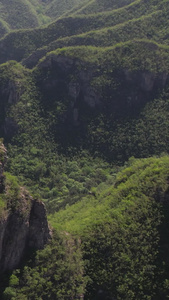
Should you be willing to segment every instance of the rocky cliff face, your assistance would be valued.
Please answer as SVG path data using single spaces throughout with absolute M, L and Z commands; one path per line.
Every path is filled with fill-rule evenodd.
M 95 69 L 91 66 L 87 66 L 85 62 L 81 62 L 74 58 L 61 56 L 51 55 L 44 60 L 39 66 L 40 72 L 44 73 L 43 82 L 39 81 L 39 82 L 43 96 L 45 105 L 46 105 L 47 101 L 45 100 L 50 99 L 51 106 L 62 98 L 62 104 L 64 101 L 66 106 L 65 114 L 63 119 L 71 125 L 77 126 L 81 124 L 81 116 L 84 111 L 84 107 L 90 110 L 94 110 L 98 108 L 102 105 L 101 100 L 101 95 L 97 90 L 91 83 L 94 77 L 95 73 Z
M 100 111 L 108 113 L 107 115 L 113 115 L 116 119 L 116 115 L 128 115 L 126 114 L 140 109 L 146 103 L 154 98 L 165 87 L 168 82 L 168 75 L 166 72 L 156 73 L 156 74 L 150 71 L 131 70 L 123 68 L 114 70 L 102 69 L 98 66 L 75 58 L 52 54 L 51 54 L 44 59 L 38 66 L 41 74 L 43 74 L 42 79 L 38 80 L 44 99 L 45 104 L 50 97 L 50 105 L 55 102 L 56 104 L 59 99 L 65 100 L 63 99 L 68 99 L 66 105 L 64 120 L 68 120 L 69 124 L 80 125 L 84 119 L 84 113 L 86 110 L 86 115 L 89 115 L 90 111 Z
M 6 159 L 6 151 L 3 145 L 1 143 L 0 148 L 0 190 L 6 202 L 0 216 L 0 273 L 2 274 L 4 271 L 11 270 L 17 267 L 25 255 L 25 254 L 30 248 L 37 249 L 42 249 L 47 242 L 50 236 L 50 233 L 47 221 L 46 212 L 44 205 L 41 201 L 36 200 L 31 197 L 27 191 L 23 188 L 19 187 L 17 197 L 17 199 L 11 199 L 9 196 L 9 181 L 6 185 L 4 178 L 3 171 L 4 163 Z
M 167 72 L 155 73 L 144 70 L 131 70 L 123 68 L 119 68 L 111 70 L 105 67 L 99 66 L 93 63 L 88 63 L 79 59 L 62 55 L 57 55 L 52 53 L 39 63 L 33 76 L 35 81 L 35 88 L 41 94 L 40 98 L 42 102 L 42 109 L 46 112 L 56 113 L 56 122 L 55 127 L 65 131 L 71 126 L 79 128 L 85 127 L 84 123 L 88 123 L 93 115 L 101 112 L 106 114 L 106 118 L 110 117 L 114 119 L 137 113 L 147 102 L 158 96 L 158 92 L 162 91 L 168 83 L 169 78 Z M 22 96 L 26 89 L 23 85 L 24 71 L 21 80 L 18 74 L 20 70 L 9 79 L 7 79 L 5 85 L 3 80 L 0 81 L 0 136 L 4 136 L 6 141 L 10 141 L 13 136 L 18 132 L 18 124 L 15 118 L 11 118 L 8 113 L 11 107 L 21 100 Z

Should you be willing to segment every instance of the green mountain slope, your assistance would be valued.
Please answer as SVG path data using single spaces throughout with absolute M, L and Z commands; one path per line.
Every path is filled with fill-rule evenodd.
M 59 212 L 50 218 L 51 223 L 57 230 L 62 232 L 62 239 L 67 239 L 67 244 L 56 235 L 55 245 L 49 245 L 43 252 L 36 254 L 36 260 L 24 268 L 22 272 L 15 272 L 11 277 L 9 286 L 5 291 L 3 295 L 13 294 L 13 299 L 20 299 L 41 297 L 45 299 L 67 299 L 67 293 L 71 284 L 70 294 L 72 298 L 83 296 L 85 282 L 86 286 L 85 299 L 120 299 L 132 300 L 149 299 L 167 299 L 169 274 L 168 269 L 168 214 L 169 210 L 168 197 L 168 175 L 169 159 L 167 155 L 163 157 L 138 160 L 132 159 L 127 168 L 118 173 L 114 185 L 102 190 L 99 186 L 94 196 L 88 196 L 78 203 Z M 81 241 L 81 245 L 72 241 L 72 236 L 75 236 L 77 241 Z M 62 284 L 58 286 L 61 272 Z M 85 262 L 83 272 L 82 258 Z M 84 283 L 82 275 L 87 276 Z M 64 250 L 64 242 L 68 249 Z M 38 289 L 35 287 L 39 281 Z M 79 245 L 82 252 L 79 252 Z M 71 246 L 75 248 L 70 250 Z M 63 264 L 61 268 L 61 259 Z
M 60 39 L 54 43 L 52 43 L 52 48 L 59 48 L 71 46 L 84 45 L 88 45 L 100 47 L 106 47 L 114 45 L 118 43 L 123 42 L 130 40 L 137 39 L 148 39 L 153 40 L 160 43 L 164 43 L 168 44 L 168 27 L 166 27 L 166 30 L 161 31 L 160 25 L 162 20 L 166 20 L 167 25 L 167 12 L 165 16 L 162 11 L 158 11 L 147 16 L 144 16 L 140 18 L 125 22 L 122 24 L 112 27 L 108 27 L 104 29 L 94 30 L 96 31 L 90 31 L 84 34 L 78 35 L 72 37 L 68 37 Z
M 133 155 L 137 157 L 143 157 L 161 153 L 169 150 L 167 141 L 169 129 L 168 114 L 168 74 L 169 62 L 168 47 L 147 41 L 139 40 L 118 45 L 112 48 L 73 47 L 61 49 L 50 53 L 31 71 L 14 62 L 8 63 L 1 66 L 0 84 L 1 88 L 1 115 L 0 130 L 6 141 L 13 143 L 9 154 L 11 158 L 9 168 L 16 175 L 34 192 L 38 192 L 45 201 L 50 211 L 77 201 L 85 194 L 102 181 L 106 181 L 108 172 L 106 163 L 92 161 L 92 158 L 87 161 L 87 155 L 98 156 L 114 164 L 120 164 Z M 65 155 L 69 157 L 68 160 L 76 161 L 75 166 L 72 162 L 67 168 Z M 83 156 L 87 169 L 82 167 L 80 162 Z M 88 153 L 80 154 L 82 149 Z M 98 169 L 101 163 L 103 171 Z
M 116 299 L 156 299 L 165 298 L 168 292 L 164 287 L 168 277 L 167 272 L 168 268 L 166 243 L 166 236 L 164 232 L 167 228 L 168 220 L 168 186 L 167 182 L 168 174 L 168 157 L 164 157 L 159 159 L 154 158 L 141 160 L 134 160 L 130 166 L 122 171 L 117 177 L 114 187 L 111 187 L 105 191 L 96 190 L 95 199 L 87 198 L 72 207 L 60 212 L 51 218 L 52 225 L 60 229 L 62 225 L 65 230 L 80 235 L 84 244 L 84 255 L 89 261 L 86 271 L 96 285 L 93 286 L 91 291 L 89 282 L 89 293 L 86 299 L 93 299 L 93 294 L 100 289 L 105 290 L 109 290 L 109 296 Z M 161 269 L 163 263 L 164 269 Z
M 10 30 L 36 27 L 40 25 L 48 23 L 62 16 L 67 15 L 71 15 L 75 17 L 82 13 L 83 19 L 91 14 L 95 14 L 94 18 L 96 18 L 96 13 L 100 13 L 101 18 L 101 12 L 104 14 L 107 10 L 111 12 L 116 16 L 121 18 L 121 22 L 124 14 L 125 19 L 130 17 L 130 15 L 127 17 L 126 11 L 136 7 L 135 11 L 136 15 L 141 14 L 141 10 L 145 15 L 151 6 L 151 8 L 154 12 L 160 4 L 154 0 L 147 3 L 144 1 L 121 1 L 117 3 L 116 1 L 110 2 L 109 0 L 106 4 L 106 1 L 102 2 L 89 1 L 85 3 L 79 0 L 73 1 L 59 2 L 55 0 L 53 1 L 42 2 L 38 0 L 36 1 L 20 0 L 16 0 L 11 2 L 1 1 L 0 4 L 0 16 L 3 21 L 7 26 L 6 30 L 1 32 L 1 37 Z M 98 24 L 99 28 L 109 26 L 107 21 L 103 20 L 104 16 L 103 16 L 102 20 L 93 21 L 90 26 L 90 30 L 96 28 L 96 21 Z M 89 26 L 86 19 L 83 27 Z M 108 17 L 113 23 L 113 18 Z M 83 31 L 87 31 L 87 28 L 83 30 Z M 138 5 L 140 8 L 136 9 Z M 76 33 L 76 28 L 74 33 Z
M 67 1 L 67 0 L 62 1 L 54 0 L 46 6 L 45 10 L 45 14 L 51 18 L 51 19 L 55 19 L 59 17 L 60 17 L 66 13 L 70 13 L 68 12 L 72 9 L 73 11 L 75 7 L 80 5 L 80 4 L 84 5 L 84 1 L 80 0 L 71 0 Z
M 74 299 L 99 300 L 103 299 L 148 300 L 166 300 L 169 292 L 168 287 L 169 278 L 168 267 L 168 173 L 169 158 L 167 154 L 169 150 L 169 52 L 168 27 L 169 2 L 161 0 L 113 1 L 76 1 L 64 2 L 31 0 L 28 7 L 32 9 L 39 25 L 61 15 L 65 16 L 43 27 L 15 30 L 5 35 L 0 41 L 0 133 L 8 149 L 7 171 L 18 177 L 19 181 L 33 194 L 35 199 L 40 198 L 46 203 L 50 221 L 55 233 L 52 242 L 42 251 L 30 256 L 29 262 L 24 261 L 22 269 L 10 274 L 0 286 L 0 299 Z M 11 30 L 4 7 L 4 16 L 2 20 L 2 34 Z M 48 13 L 48 18 L 43 20 Z
M 5 23 L 3 19 L 1 19 L 0 22 L 0 37 L 4 36 L 4 35 L 10 31 L 9 26 L 6 22 Z
M 76 14 L 88 14 L 102 12 L 110 10 L 114 10 L 127 5 L 135 1 L 133 0 L 121 0 L 117 1 L 109 0 L 103 1 L 97 0 L 93 0 L 91 1 L 90 1 L 85 5 L 81 8 L 75 11 Z
M 7 23 L 10 29 L 14 29 L 27 28 L 35 27 L 39 25 L 38 18 L 36 12 L 30 2 L 26 0 L 17 0 L 7 1 L 1 0 L 0 3 L 0 15 L 3 20 Z
M 1 63 L 10 59 L 14 59 L 19 61 L 28 56 L 31 52 L 35 51 L 39 48 L 46 46 L 46 48 L 34 54 L 32 60 L 37 57 L 36 61 L 46 53 L 59 47 L 74 45 L 76 45 L 110 46 L 116 43 L 134 39 L 135 38 L 144 38 L 153 39 L 158 42 L 162 43 L 164 40 L 166 44 L 168 33 L 167 26 L 163 27 L 164 22 L 168 24 L 168 2 L 160 2 L 156 5 L 155 1 L 148 3 L 142 0 L 135 2 L 131 5 L 107 13 L 83 16 L 77 16 L 65 18 L 59 20 L 44 28 L 40 29 L 15 32 L 8 35 L 0 41 L 0 45 Z
M 82 1 L 78 0 L 74 1 L 71 0 L 63 2 L 59 2 L 56 0 L 52 1 L 30 0 L 22 0 L 6 1 L 2 0 L 0 3 L 0 11 L 1 25 L 2 29 L 0 32 L 0 37 L 3 37 L 7 33 L 12 30 L 18 29 L 31 28 L 37 27 L 44 24 L 49 23 L 56 19 L 66 12 L 67 12 Z

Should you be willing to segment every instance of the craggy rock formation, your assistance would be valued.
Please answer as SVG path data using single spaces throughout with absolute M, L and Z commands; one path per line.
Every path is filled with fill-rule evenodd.
M 43 62 L 39 64 L 39 68 L 44 75 L 48 72 L 50 75 L 43 80 L 43 92 L 45 96 L 49 92 L 53 95 L 66 93 L 66 96 L 71 99 L 70 104 L 70 109 L 74 116 L 74 109 L 79 106 L 81 102 L 85 104 L 90 108 L 94 109 L 101 105 L 100 96 L 99 92 L 97 91 L 95 87 L 91 85 L 91 83 L 96 73 L 94 66 L 87 66 L 86 63 L 71 57 L 60 56 L 52 55 L 46 58 Z M 73 120 L 76 122 L 76 119 Z
M 23 195 L 26 199 L 21 199 L 25 201 L 24 211 L 20 211 L 16 210 L 16 212 L 10 211 L 3 216 L 0 221 L 0 267 L 1 273 L 7 270 L 10 270 L 18 266 L 26 251 L 28 247 L 39 249 L 43 248 L 47 242 L 49 238 L 49 230 L 47 222 L 45 209 L 43 203 L 35 201 L 27 195 Z
M 39 63 L 38 68 L 42 76 L 38 79 L 38 83 L 41 90 L 45 109 L 48 109 L 49 101 L 50 98 L 50 107 L 60 99 L 68 99 L 65 105 L 67 106 L 63 122 L 77 126 L 83 123 L 85 111 L 86 113 L 85 120 L 91 111 L 96 113 L 100 111 L 104 112 L 108 115 L 113 114 L 114 118 L 117 116 L 125 116 L 140 110 L 144 105 L 156 96 L 168 83 L 168 74 L 165 72 L 160 72 L 156 74 L 150 71 L 131 70 L 122 68 L 118 68 L 111 71 L 105 69 L 101 70 L 95 65 L 73 57 L 68 57 L 60 55 L 56 55 L 51 53 L 43 61 Z M 104 72 L 106 77 L 105 83 L 100 77 Z
M 40 104 L 42 109 L 42 116 L 44 117 L 43 111 L 47 115 L 48 111 L 56 114 L 56 124 L 54 125 L 57 132 L 57 138 L 59 134 L 58 131 L 62 134 L 67 132 L 70 128 L 82 131 L 86 127 L 93 117 L 101 113 L 105 114 L 107 119 L 114 120 L 123 117 L 136 115 L 144 106 L 148 102 L 155 98 L 167 85 L 169 81 L 168 73 L 164 71 L 156 73 L 146 70 L 134 70 L 116 66 L 113 70 L 109 70 L 106 66 L 99 66 L 94 63 L 89 63 L 78 58 L 52 53 L 38 64 L 32 79 L 35 85 L 32 90 L 39 93 Z M 6 141 L 11 141 L 12 137 L 18 132 L 19 126 L 18 121 L 15 116 L 11 117 L 9 112 L 19 101 L 24 102 L 23 93 L 29 99 L 27 88 L 26 82 L 27 75 L 31 76 L 28 72 L 20 67 L 16 72 L 17 67 L 8 66 L 8 77 L 3 80 L 4 74 L 2 69 L 2 78 L 0 81 L 0 136 L 4 137 Z M 60 113 L 56 108 L 61 105 Z M 9 76 L 12 72 L 14 72 L 14 76 Z
M 13 198 L 9 196 L 11 192 L 9 187 L 10 183 L 9 182 L 5 183 L 3 172 L 4 163 L 6 159 L 6 151 L 3 145 L 1 143 L 0 148 L 0 190 L 3 194 L 5 198 L 6 203 L 4 208 L 1 212 L 0 217 L 0 274 L 7 270 L 11 270 L 18 266 L 24 256 L 26 252 L 29 248 L 38 249 L 42 249 L 47 242 L 50 236 L 50 233 L 47 221 L 46 212 L 44 205 L 41 201 L 36 200 L 31 197 L 27 191 L 23 188 L 19 187 L 16 194 L 16 190 L 13 196 Z

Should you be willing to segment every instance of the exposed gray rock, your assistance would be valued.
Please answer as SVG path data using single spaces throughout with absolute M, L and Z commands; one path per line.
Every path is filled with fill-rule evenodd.
M 131 107 L 136 107 L 141 105 L 152 99 L 153 96 L 156 91 L 164 88 L 168 79 L 168 76 L 165 72 L 157 74 L 149 71 L 138 71 L 125 69 L 117 70 L 117 82 L 115 85 L 104 87 L 104 84 L 98 88 L 92 84 L 93 79 L 99 77 L 94 65 L 90 65 L 85 62 L 73 57 L 67 57 L 63 55 L 50 54 L 39 65 L 40 70 L 45 73 L 51 72 L 51 78 L 45 78 L 43 84 L 44 91 L 46 88 L 46 94 L 50 93 L 56 95 L 62 93 L 70 100 L 67 113 L 69 117 L 69 121 L 73 121 L 76 126 L 81 124 L 81 115 L 84 111 L 79 108 L 85 105 L 90 109 L 102 109 L 105 104 L 105 100 L 106 92 L 109 98 L 111 94 L 110 109 L 113 113 L 119 112 L 121 110 L 131 109 Z M 111 74 L 116 78 L 116 74 Z M 118 88 L 118 83 L 120 84 L 119 91 Z
M 26 252 L 30 247 L 36 249 L 42 249 L 45 245 L 50 237 L 50 233 L 47 221 L 46 212 L 44 205 L 42 202 L 34 200 L 23 190 L 21 194 L 22 198 L 20 199 L 22 207 L 18 210 L 14 211 L 5 211 L 1 217 L 0 222 L 0 274 L 7 270 L 11 270 L 17 267 L 20 263 Z
M 97 92 L 90 86 L 86 87 L 86 88 L 84 92 L 84 100 L 88 105 L 89 107 L 94 108 L 98 105 L 100 104 L 100 98 Z
M 49 238 L 49 231 L 45 208 L 44 204 L 40 201 L 34 201 L 31 209 L 29 221 L 29 231 L 28 242 L 28 246 L 38 249 L 42 249 L 47 242 Z
M 95 109 L 101 105 L 101 96 L 94 86 L 90 85 L 93 78 L 95 70 L 92 66 L 90 67 L 86 67 L 86 63 L 75 58 L 68 57 L 60 55 L 50 54 L 52 55 L 47 56 L 46 59 L 39 64 L 39 68 L 44 74 L 48 72 L 52 74 L 51 77 L 47 77 L 44 75 L 43 87 L 45 94 L 52 93 L 53 95 L 57 95 L 61 93 L 60 89 L 62 86 L 62 93 L 66 93 L 68 99 L 70 99 L 69 104 L 69 110 L 66 115 L 69 115 L 69 119 L 73 122 L 75 126 L 79 125 L 80 111 L 79 107 L 83 103 L 91 109 Z
M 69 85 L 68 86 L 68 92 L 70 96 L 74 99 L 74 103 L 79 95 L 80 91 L 80 86 L 79 82 L 75 81 L 77 82 L 73 81 L 70 81 Z
M 124 70 L 125 78 L 127 82 L 132 83 L 138 86 L 142 91 L 147 92 L 152 92 L 156 85 L 157 85 L 161 88 L 165 87 L 165 86 L 168 76 L 165 72 L 156 74 L 152 72 L 146 71 L 139 71 L 135 72 L 135 71 Z
M 6 207 L 0 211 L 0 273 L 2 274 L 4 271 L 11 270 L 17 267 L 20 263 L 25 254 L 30 247 L 36 249 L 42 249 L 47 242 L 50 237 L 50 231 L 48 225 L 45 207 L 42 202 L 34 199 L 30 196 L 26 189 L 21 187 L 18 194 L 17 199 L 13 199 L 10 201 L 7 200 Z M 3 172 L 4 166 L 6 159 L 6 150 L 1 142 L 0 144 L 0 193 L 4 192 L 8 195 L 8 187 L 4 185 L 4 177 Z

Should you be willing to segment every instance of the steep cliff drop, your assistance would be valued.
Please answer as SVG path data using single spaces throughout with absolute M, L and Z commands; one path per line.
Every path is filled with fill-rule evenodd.
M 40 201 L 33 199 L 25 188 L 19 186 L 17 179 L 9 174 L 4 175 L 4 166 L 7 159 L 6 150 L 4 146 L 0 140 L 0 275 L 6 271 L 11 270 L 17 267 L 20 263 L 26 252 L 29 248 L 38 249 L 42 249 L 47 242 L 50 237 L 50 231 L 48 225 L 44 204 Z

